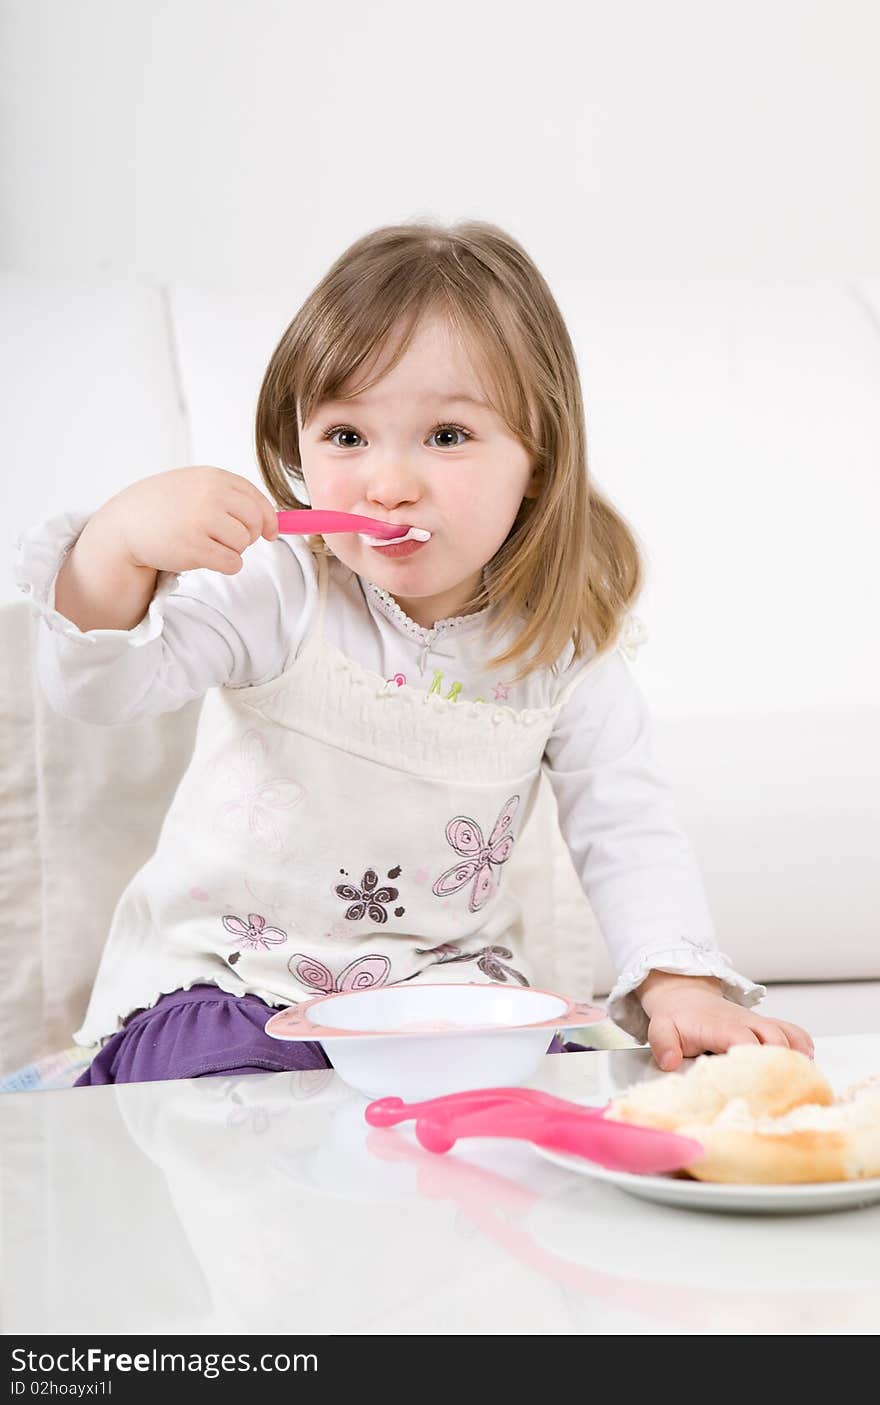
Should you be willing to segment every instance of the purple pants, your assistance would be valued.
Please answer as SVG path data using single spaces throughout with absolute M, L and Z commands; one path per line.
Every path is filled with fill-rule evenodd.
M 130 1016 L 123 1028 L 105 1043 L 74 1086 L 195 1078 L 205 1076 L 305 1070 L 332 1066 L 318 1042 L 277 1041 L 264 1033 L 264 1025 L 274 1009 L 252 993 L 237 997 L 207 983 L 161 996 L 155 1006 Z M 582 1051 L 585 1046 L 564 1042 L 556 1035 L 548 1052 Z

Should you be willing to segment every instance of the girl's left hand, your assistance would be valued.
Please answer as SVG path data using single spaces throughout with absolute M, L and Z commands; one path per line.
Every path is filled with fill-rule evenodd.
M 648 1041 L 658 1065 L 666 1071 L 677 1069 L 684 1058 L 694 1057 L 706 1052 L 723 1053 L 733 1045 L 747 1043 L 775 1044 L 792 1048 L 812 1058 L 814 1051 L 812 1039 L 807 1032 L 795 1024 L 759 1015 L 725 998 L 721 992 L 721 982 L 713 978 L 684 976 L 653 970 L 636 992 L 649 1020 Z

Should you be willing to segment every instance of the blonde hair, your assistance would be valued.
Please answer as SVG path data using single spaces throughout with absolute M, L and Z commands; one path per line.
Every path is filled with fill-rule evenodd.
M 382 375 L 399 362 L 424 316 L 441 311 L 489 373 L 487 392 L 498 415 L 530 455 L 532 467 L 541 473 L 539 496 L 523 499 L 507 538 L 483 570 L 481 587 L 461 612 L 495 606 L 491 619 L 499 632 L 520 625 L 507 650 L 486 662 L 493 669 L 529 655 L 517 678 L 555 663 L 571 642 L 573 659 L 610 650 L 644 581 L 640 553 L 631 528 L 589 482 L 583 401 L 574 351 L 564 320 L 545 280 L 521 246 L 499 227 L 480 221 L 463 221 L 449 227 L 422 220 L 374 229 L 350 246 L 317 284 L 284 333 L 268 364 L 258 398 L 255 432 L 256 452 L 264 481 L 279 507 L 307 507 L 294 490 L 302 478 L 297 405 L 304 425 L 323 400 L 342 398 L 341 387 L 382 347 L 394 327 L 403 322 L 405 333 Z M 332 554 L 319 536 L 308 540 L 314 552 Z M 533 433 L 532 401 L 537 415 Z

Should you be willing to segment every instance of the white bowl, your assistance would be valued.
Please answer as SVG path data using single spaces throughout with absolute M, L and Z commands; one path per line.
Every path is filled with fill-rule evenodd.
M 269 1035 L 282 1040 L 319 1041 L 341 1079 L 368 1097 L 398 1096 L 409 1102 L 473 1088 L 518 1085 L 533 1075 L 557 1031 L 598 1023 L 608 1017 L 605 1009 L 572 1001 L 556 993 L 492 983 L 397 985 L 321 996 L 274 1014 L 264 1027 Z

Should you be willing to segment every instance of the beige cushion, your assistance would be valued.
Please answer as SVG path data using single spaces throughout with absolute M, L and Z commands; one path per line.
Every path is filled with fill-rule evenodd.
M 90 726 L 52 713 L 44 699 L 31 665 L 37 616 L 26 602 L 0 607 L 0 658 L 3 662 L 0 702 L 0 779 L 4 801 L 0 811 L 0 907 L 5 917 L 0 949 L 0 1075 L 70 1045 L 82 1018 L 115 903 L 123 887 L 153 851 L 162 819 L 191 752 L 201 701 L 158 719 L 109 728 Z

